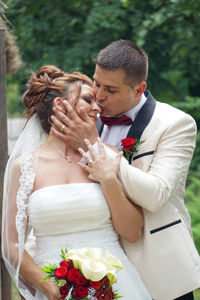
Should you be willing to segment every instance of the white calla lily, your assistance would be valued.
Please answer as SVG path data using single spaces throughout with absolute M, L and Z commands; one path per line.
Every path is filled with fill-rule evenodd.
M 108 276 L 111 286 L 117 280 L 116 273 L 116 268 L 120 269 L 124 269 L 120 261 L 108 251 L 103 255 L 101 249 L 97 248 L 90 248 L 86 247 L 81 249 L 76 249 L 70 250 L 66 253 L 65 258 L 67 260 L 71 259 L 73 261 L 74 267 L 79 269 L 88 280 L 96 281 L 100 280 L 106 276 Z

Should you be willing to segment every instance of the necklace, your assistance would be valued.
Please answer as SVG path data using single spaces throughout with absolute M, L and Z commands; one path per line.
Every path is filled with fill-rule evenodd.
M 71 157 L 66 155 L 56 144 L 55 142 L 51 140 L 51 141 L 53 144 L 56 150 L 70 163 L 71 163 Z

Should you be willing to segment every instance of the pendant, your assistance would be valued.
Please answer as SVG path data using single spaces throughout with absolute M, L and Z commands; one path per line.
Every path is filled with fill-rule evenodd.
M 71 157 L 66 155 L 65 154 L 65 158 L 70 164 L 71 162 Z

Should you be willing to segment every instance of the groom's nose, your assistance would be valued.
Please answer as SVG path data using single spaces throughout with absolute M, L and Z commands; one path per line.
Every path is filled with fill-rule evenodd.
M 96 99 L 97 103 L 101 103 L 100 102 L 105 100 L 106 99 L 106 95 L 104 89 L 101 87 L 99 87 L 96 91 Z

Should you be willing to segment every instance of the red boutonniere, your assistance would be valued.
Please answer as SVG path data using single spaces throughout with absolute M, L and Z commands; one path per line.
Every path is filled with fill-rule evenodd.
M 132 159 L 133 154 L 138 152 L 138 149 L 137 149 L 139 145 L 143 143 L 145 141 L 141 141 L 137 139 L 131 138 L 124 138 L 126 139 L 122 139 L 121 142 L 122 149 L 125 157 L 129 162 L 130 163 L 131 161 L 131 157 Z

